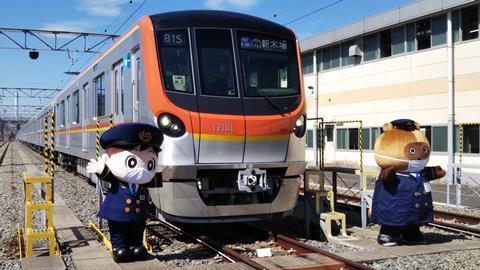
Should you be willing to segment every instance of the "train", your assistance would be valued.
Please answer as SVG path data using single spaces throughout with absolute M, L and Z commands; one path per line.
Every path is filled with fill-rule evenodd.
M 16 139 L 42 152 L 45 142 L 45 121 L 54 125 L 54 147 L 56 162 L 96 181 L 96 177 L 85 172 L 88 160 L 96 157 L 97 123 L 100 133 L 109 128 L 109 120 L 104 117 L 111 115 L 113 125 L 131 122 L 147 123 L 158 126 L 164 133 L 157 172 L 162 175 L 162 184 L 148 191 L 157 216 L 176 222 L 197 223 L 253 221 L 285 216 L 291 213 L 296 205 L 299 188 L 305 168 L 305 140 L 306 122 L 305 99 L 298 39 L 293 31 L 281 25 L 258 17 L 226 11 L 193 10 L 163 13 L 140 18 L 134 25 L 65 87 L 49 104 L 19 130 Z M 54 113 L 53 123 L 49 118 Z

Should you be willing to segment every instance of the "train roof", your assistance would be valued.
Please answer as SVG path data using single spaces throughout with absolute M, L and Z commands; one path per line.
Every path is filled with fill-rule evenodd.
M 291 29 L 276 23 L 254 16 L 234 12 L 211 10 L 191 10 L 187 11 L 179 11 L 163 13 L 149 16 L 150 17 L 155 28 L 172 28 L 195 27 L 205 27 L 249 29 L 267 33 L 273 33 L 293 39 L 295 39 L 295 35 Z

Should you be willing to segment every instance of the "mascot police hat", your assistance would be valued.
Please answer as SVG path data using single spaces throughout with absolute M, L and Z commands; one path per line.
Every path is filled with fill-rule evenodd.
M 157 152 L 158 152 L 163 141 L 163 134 L 160 129 L 154 126 L 148 124 L 138 123 L 129 123 L 116 126 L 108 130 L 103 133 L 100 139 L 100 143 L 101 147 L 105 149 L 109 147 L 117 147 L 126 149 L 130 149 L 140 145 L 142 148 L 151 147 Z

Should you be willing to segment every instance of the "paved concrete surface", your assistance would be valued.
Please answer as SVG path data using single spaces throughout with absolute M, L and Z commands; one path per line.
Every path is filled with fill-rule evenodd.
M 352 232 L 351 236 L 357 238 L 357 240 L 337 241 L 338 242 L 350 246 L 360 248 L 361 250 L 342 253 L 337 255 L 359 262 L 366 262 L 381 259 L 392 258 L 422 254 L 436 253 L 443 252 L 463 250 L 476 249 L 480 249 L 480 241 L 472 240 L 454 241 L 439 243 L 431 243 L 423 245 L 403 245 L 391 247 L 385 247 L 380 245 L 376 242 L 377 232 L 368 229 L 364 229 L 357 227 L 353 227 L 348 230 Z

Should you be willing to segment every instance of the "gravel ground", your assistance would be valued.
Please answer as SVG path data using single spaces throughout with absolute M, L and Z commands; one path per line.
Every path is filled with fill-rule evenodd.
M 443 269 L 447 270 L 454 269 L 468 270 L 472 269 L 480 269 L 480 249 L 474 249 L 472 250 L 456 251 L 428 254 L 409 256 L 400 257 L 393 259 L 388 259 L 371 262 L 366 264 L 376 269 L 388 270 L 393 269 Z M 446 231 L 431 227 L 424 226 L 420 229 L 425 235 L 428 243 L 430 244 L 452 242 L 456 242 L 460 243 L 469 240 L 479 240 L 472 237 Z M 378 225 L 369 226 L 369 228 L 376 231 L 380 230 Z
M 23 223 L 23 204 L 17 202 L 23 201 L 23 189 L 20 181 L 15 185 L 11 185 L 11 179 L 21 179 L 20 173 L 24 170 L 24 166 L 11 165 L 13 156 L 9 153 L 5 158 L 4 164 L 0 169 L 0 184 L 5 187 L 11 187 L 0 194 L 0 204 L 8 206 L 0 209 L 0 214 L 8 220 L 0 228 L 1 241 L 4 248 L 0 249 L 0 269 L 19 269 L 18 252 L 16 244 L 16 225 Z M 480 250 L 472 250 L 468 251 L 456 251 L 434 254 L 410 256 L 384 260 L 369 263 L 369 265 L 376 269 L 480 269 Z M 81 178 L 62 169 L 57 167 L 55 189 L 81 221 L 86 225 L 89 220 L 94 220 L 98 207 L 98 201 L 94 188 Z M 157 243 L 156 257 L 164 264 L 170 266 L 182 266 L 196 264 L 205 264 L 222 263 L 221 259 L 197 244 L 182 238 L 170 237 L 166 236 L 152 240 Z M 288 228 L 284 234 L 296 236 L 300 240 L 333 253 L 340 253 L 357 250 L 355 248 L 333 243 L 328 243 L 318 240 L 306 240 L 297 232 L 300 225 L 287 222 L 281 226 Z M 452 241 L 464 241 L 464 237 L 433 228 L 422 228 L 423 232 L 427 233 L 428 240 L 433 243 L 447 240 Z M 244 251 L 254 256 L 254 248 L 268 246 L 268 242 L 245 243 L 231 246 L 232 248 Z M 436 209 L 448 211 L 459 211 L 466 214 L 480 216 L 480 211 L 465 208 L 457 209 L 436 206 Z M 24 147 L 25 151 L 33 163 L 41 165 L 43 161 L 41 156 L 28 150 Z M 68 254 L 63 257 L 71 270 L 75 269 Z M 286 251 L 278 251 L 274 249 L 273 253 L 281 254 Z M 22 148 L 19 144 L 12 144 Z M 379 230 L 373 226 L 372 230 Z
M 21 179 L 21 173 L 24 169 L 23 165 L 18 165 L 14 157 L 13 152 L 15 148 L 15 144 L 10 144 L 8 151 L 0 168 L 0 185 L 3 189 L 0 193 L 0 205 L 3 205 L 0 209 L 0 215 L 2 218 L 0 229 L 0 269 L 20 269 L 20 265 L 17 232 L 17 226 L 23 226 L 24 222 L 23 185 Z M 4 148 L 0 149 L 2 153 Z
M 457 208 L 452 206 L 448 207 L 444 205 L 439 205 L 435 204 L 434 206 L 435 210 L 439 210 L 447 212 L 453 212 L 458 214 L 462 214 L 472 216 L 480 217 L 480 209 L 476 209 L 465 207 Z
M 471 270 L 480 269 L 480 265 L 479 250 L 468 250 L 466 251 L 453 251 L 441 253 L 430 254 L 411 256 L 401 257 L 393 259 L 389 259 L 371 263 L 368 265 L 376 269 L 400 270 L 407 269 L 437 270 L 441 269 L 450 270 Z
M 96 214 L 98 211 L 98 197 L 95 192 L 95 188 L 91 185 L 82 177 L 66 171 L 57 165 L 55 172 L 55 190 L 84 225 L 88 225 L 88 221 L 92 220 L 96 220 Z M 180 266 L 217 263 L 221 261 L 215 255 L 187 239 L 183 238 L 167 237 L 159 239 L 155 237 L 150 237 L 151 242 L 158 244 L 155 255 L 163 264 L 170 266 Z M 25 147 L 21 145 L 31 162 L 38 165 L 42 165 L 43 157 L 37 153 L 29 150 Z M 69 269 L 75 269 L 67 253 L 67 257 L 63 259 L 69 265 Z

